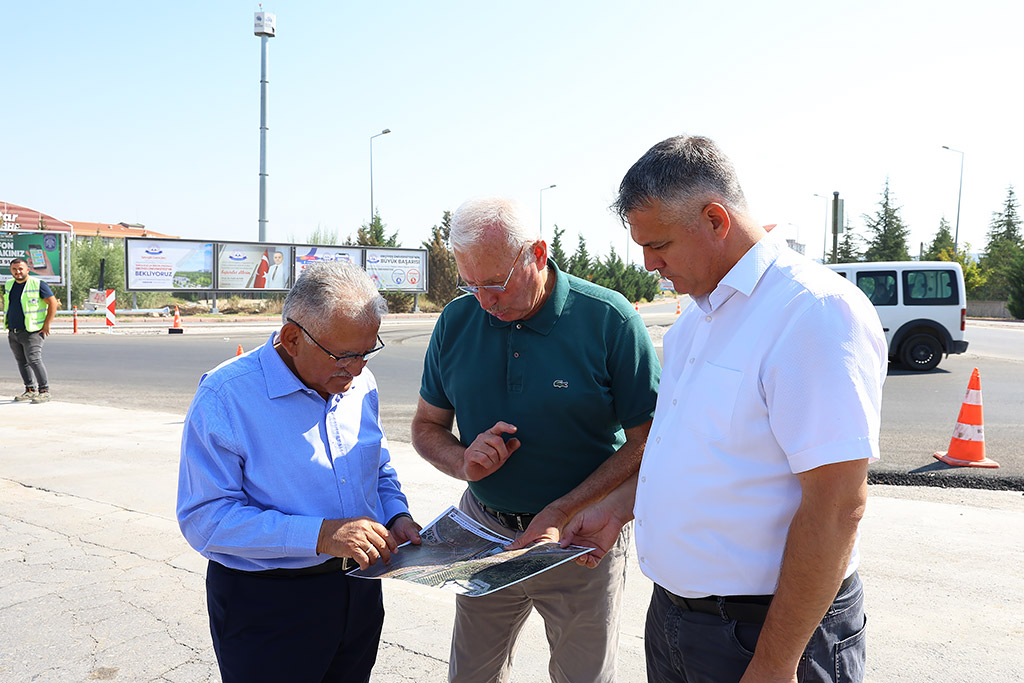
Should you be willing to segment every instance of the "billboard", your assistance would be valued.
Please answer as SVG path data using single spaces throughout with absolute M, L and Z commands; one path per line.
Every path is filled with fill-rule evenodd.
M 320 261 L 346 261 L 362 266 L 362 247 L 342 247 L 335 245 L 296 245 L 294 259 L 297 278 L 308 264 Z
M 217 245 L 217 290 L 287 290 L 291 283 L 291 246 L 259 243 L 226 243 Z
M 65 242 L 63 234 L 54 232 L 16 232 L 14 233 L 0 233 L 0 283 L 11 278 L 10 263 L 13 258 L 22 258 L 27 261 L 31 275 L 39 278 L 49 284 L 64 285 L 62 259 Z
M 365 269 L 380 291 L 424 292 L 426 283 L 427 254 L 426 250 L 364 247 L 366 256 Z
M 213 243 L 181 240 L 125 238 L 126 285 L 128 290 L 209 290 L 213 288 Z

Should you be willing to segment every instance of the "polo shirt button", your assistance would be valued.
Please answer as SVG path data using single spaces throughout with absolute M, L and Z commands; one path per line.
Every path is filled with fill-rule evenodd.
M 694 362 L 694 358 L 691 357 L 688 362 L 691 364 L 695 363 Z
M 512 355 L 516 358 L 518 358 L 520 354 L 517 352 L 516 352 Z
M 641 483 L 646 483 L 646 477 L 645 476 L 641 477 Z
M 659 437 L 656 438 L 656 443 L 660 443 L 661 439 L 660 435 Z
M 706 316 L 705 319 L 707 322 L 711 322 L 712 320 L 712 316 Z
M 345 484 L 346 483 L 346 479 L 344 478 L 342 478 L 341 481 L 342 484 Z
M 677 400 L 675 399 L 674 398 L 672 402 L 674 404 L 672 405 L 676 405 L 677 404 Z
M 522 324 L 518 323 L 516 325 L 516 329 L 520 329 L 522 328 Z

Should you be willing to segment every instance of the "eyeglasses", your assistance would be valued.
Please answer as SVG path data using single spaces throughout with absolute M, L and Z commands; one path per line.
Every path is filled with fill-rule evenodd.
M 505 281 L 502 285 L 477 285 L 461 284 L 457 286 L 459 290 L 472 294 L 476 294 L 480 290 L 497 293 L 502 293 L 506 291 L 507 285 L 511 278 L 520 257 L 526 247 L 525 243 L 520 249 Z
M 378 334 L 377 339 L 379 346 L 363 353 L 354 353 L 337 355 L 328 350 L 315 339 L 303 326 L 293 319 L 289 317 L 286 321 L 294 324 L 318 347 L 337 364 L 339 364 L 343 367 L 349 365 L 354 360 L 359 359 L 365 363 L 378 354 L 386 346 Z

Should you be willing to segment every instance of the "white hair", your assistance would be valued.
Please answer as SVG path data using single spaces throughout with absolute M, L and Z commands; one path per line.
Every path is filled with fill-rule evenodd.
M 379 324 L 387 312 L 387 304 L 368 275 L 357 265 L 342 261 L 314 262 L 305 268 L 285 299 L 282 311 L 283 323 L 290 317 L 313 332 L 321 332 L 333 321 L 341 318 L 362 324 Z
M 508 248 L 517 249 L 537 239 L 526 226 L 522 216 L 522 207 L 512 200 L 497 196 L 476 198 L 465 201 L 454 213 L 451 220 L 450 242 L 454 249 L 464 251 L 479 246 L 495 247 L 503 239 Z

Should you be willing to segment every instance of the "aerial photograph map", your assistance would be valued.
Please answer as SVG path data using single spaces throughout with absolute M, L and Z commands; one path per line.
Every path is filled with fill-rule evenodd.
M 364 570 L 356 569 L 349 573 L 353 577 L 377 579 L 392 578 L 443 589 L 471 597 L 487 595 L 583 555 L 592 549 L 576 546 L 562 548 L 556 543 L 540 543 L 515 551 L 507 551 L 503 548 L 513 541 L 481 526 L 454 507 L 450 507 L 421 531 L 422 545 L 403 544 L 387 565 L 378 562 Z

